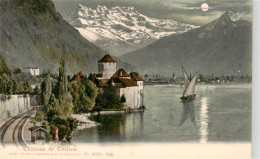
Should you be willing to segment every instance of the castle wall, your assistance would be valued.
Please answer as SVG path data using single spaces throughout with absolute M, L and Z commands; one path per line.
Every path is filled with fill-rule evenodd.
M 1 95 L 0 93 L 0 120 L 7 118 L 11 116 L 14 116 L 21 113 L 25 112 L 31 108 L 30 97 L 29 95 Z
M 138 93 L 137 91 L 138 95 L 137 96 L 138 100 L 137 98 L 138 102 L 137 100 L 138 103 L 137 105 L 138 107 L 138 108 L 142 106 L 143 106 L 143 90 L 144 88 L 143 81 L 137 81 L 138 89 Z
M 108 62 L 101 62 L 103 63 L 99 63 L 98 66 L 98 73 L 101 74 L 102 74 L 102 78 L 104 79 L 108 79 L 117 71 L 116 68 L 116 63 Z
M 120 88 L 120 98 L 124 93 L 124 95 L 126 99 L 126 103 L 124 105 L 128 107 L 135 108 L 135 109 L 138 108 L 138 96 L 137 98 L 138 94 L 137 95 L 138 91 L 138 87 L 128 87 L 124 88 Z

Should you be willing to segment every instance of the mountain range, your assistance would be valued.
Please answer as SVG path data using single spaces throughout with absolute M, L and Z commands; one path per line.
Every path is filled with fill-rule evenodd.
M 84 5 L 79 4 L 75 11 L 69 14 L 65 19 L 83 35 L 84 37 L 103 49 L 116 56 L 119 56 L 124 54 L 144 47 L 161 38 L 172 34 L 185 32 L 191 29 L 198 27 L 193 25 L 188 24 L 180 23 L 176 21 L 167 19 L 160 19 L 152 18 L 138 12 L 135 8 L 130 6 L 124 7 L 120 6 L 116 6 L 108 8 L 103 5 L 99 5 L 95 8 L 88 7 Z
M 204 75 L 232 75 L 247 74 L 251 75 L 252 71 L 252 23 L 244 20 L 233 21 L 231 18 L 233 13 L 226 11 L 221 17 L 206 25 L 188 31 L 180 34 L 175 34 L 168 36 L 162 38 L 144 48 L 134 51 L 119 57 L 121 59 L 136 66 L 135 67 L 134 71 L 138 71 L 143 74 L 157 74 L 172 75 L 174 71 L 177 75 L 181 75 L 181 64 L 188 70 L 186 71 L 195 73 L 197 71 Z

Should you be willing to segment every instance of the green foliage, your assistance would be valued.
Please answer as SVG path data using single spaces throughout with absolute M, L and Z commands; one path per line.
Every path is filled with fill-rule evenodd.
M 47 118 L 48 121 L 51 121 L 52 117 L 56 115 L 59 115 L 58 107 L 59 105 L 58 106 L 58 101 L 55 97 L 54 94 L 50 94 L 52 95 L 50 96 L 48 105 L 46 107 L 45 111 Z
M 20 68 L 19 67 L 15 67 L 13 71 L 13 74 L 20 74 L 22 72 Z
M 93 82 L 85 78 L 83 80 L 79 82 L 73 83 L 69 86 L 69 92 L 71 93 L 73 100 L 74 108 L 74 112 L 77 113 L 85 113 L 93 109 L 93 108 L 95 104 L 95 100 L 97 96 L 98 92 L 98 88 L 96 86 Z
M 34 90 L 34 95 L 41 95 L 41 90 L 37 85 Z
M 49 102 L 49 97 L 50 99 L 52 89 L 51 89 L 52 87 L 50 86 L 52 86 L 50 81 L 50 77 L 48 74 L 47 76 L 43 82 L 42 81 L 41 88 L 42 92 L 41 93 L 41 98 L 44 106 L 46 106 Z
M 51 129 L 49 123 L 47 121 L 43 121 L 42 124 L 42 129 L 43 127 L 46 131 L 47 129 L 46 140 L 48 141 L 52 140 L 52 136 L 50 130 L 51 132 Z
M 13 80 L 12 81 L 12 91 L 15 95 L 18 91 L 19 92 L 18 84 L 17 81 Z
M 44 120 L 45 116 L 44 112 L 40 111 L 37 111 L 35 116 L 34 119 L 38 122 L 42 122 Z
M 25 94 L 29 94 L 33 93 L 33 90 L 31 86 L 30 86 L 28 82 L 25 82 L 23 85 L 23 91 Z
M 47 78 L 45 77 L 49 76 L 54 79 L 57 79 L 58 77 L 58 75 L 56 74 L 51 72 L 51 70 L 47 69 L 48 70 L 44 69 L 40 75 L 42 78 Z
M 9 94 L 9 95 L 13 94 L 13 86 L 11 81 L 9 81 L 8 80 L 6 89 L 5 93 Z
M 96 101 L 96 105 L 101 107 L 103 109 L 122 109 L 123 107 L 123 105 L 119 98 L 118 94 L 117 90 L 118 91 L 116 87 L 112 87 L 108 88 L 105 88 L 103 92 L 104 93 L 101 93 L 97 96 Z
M 70 116 L 73 112 L 73 100 L 71 94 L 66 90 L 68 90 L 67 81 L 65 73 L 65 62 L 62 58 L 60 61 L 59 74 L 58 81 L 55 87 L 54 93 L 58 101 L 57 105 L 58 105 L 56 110 L 58 115 L 63 116 Z
M 35 119 L 33 119 L 29 122 L 32 123 L 33 125 L 37 125 L 35 124 L 37 123 Z
M 67 82 L 65 72 L 65 62 L 62 58 L 60 61 L 59 74 L 58 80 L 55 91 L 55 94 L 57 98 L 60 98 L 67 93 Z
M 74 108 L 73 101 L 71 94 L 67 92 L 67 93 L 60 97 L 59 102 L 58 110 L 58 114 L 61 116 L 65 116 L 69 117 L 73 112 L 73 106 Z
M 43 121 L 42 124 L 42 128 L 47 129 L 45 130 L 50 131 L 50 126 L 48 122 L 47 121 Z
M 51 124 L 59 129 L 59 140 L 67 139 L 65 140 L 70 141 L 71 139 L 71 135 L 73 130 L 75 130 L 78 124 L 78 121 L 72 118 L 63 118 L 58 116 L 54 116 L 50 122 L 50 124 Z
M 121 103 L 125 103 L 126 102 L 126 98 L 125 98 L 124 94 L 123 94 L 120 99 Z
M 9 75 L 5 74 L 4 74 L 0 76 L 0 93 L 3 94 L 9 94 L 7 95 L 16 94 L 23 94 L 27 93 L 29 94 L 33 92 L 33 91 L 31 87 L 28 82 L 23 83 L 19 82 L 18 82 L 10 77 Z
M 6 74 L 10 75 L 11 73 L 11 71 L 7 66 L 4 58 L 0 55 L 0 75 Z

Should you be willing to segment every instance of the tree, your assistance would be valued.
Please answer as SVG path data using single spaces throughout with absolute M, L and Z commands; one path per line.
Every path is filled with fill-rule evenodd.
M 65 72 L 65 61 L 62 59 L 61 58 L 59 70 L 59 74 L 58 81 L 55 87 L 56 87 L 54 92 L 56 97 L 57 97 L 58 101 L 58 110 L 57 108 L 58 115 L 63 116 L 70 116 L 73 111 L 73 103 L 71 94 L 67 91 L 68 89 L 66 77 Z
M 15 67 L 13 71 L 13 74 L 18 74 L 22 72 L 20 68 L 19 67 Z
M 12 91 L 14 94 L 18 94 L 19 92 L 19 88 L 18 84 L 16 80 L 12 80 Z
M 42 122 L 44 120 L 45 116 L 44 112 L 40 111 L 37 111 L 34 119 L 38 122 Z
M 41 91 L 39 87 L 37 85 L 34 90 L 34 94 L 36 95 L 40 95 L 41 93 Z
M 73 101 L 71 94 L 67 92 L 68 93 L 64 94 L 61 98 L 60 96 L 58 110 L 58 114 L 61 116 L 69 117 L 73 112 L 73 106 L 74 108 Z
M 23 89 L 25 94 L 29 94 L 32 93 L 32 89 L 28 82 L 25 82 L 23 85 Z
M 126 102 L 126 98 L 125 98 L 124 94 L 123 94 L 120 99 L 121 103 L 125 103 Z
M 85 113 L 93 109 L 93 108 L 95 104 L 95 100 L 97 96 L 98 92 L 98 89 L 94 83 L 86 78 L 85 78 L 78 82 L 70 84 L 69 88 L 69 92 L 71 93 L 73 100 L 74 108 L 74 112 L 77 113 Z
M 51 95 L 52 89 L 51 90 L 52 86 L 51 88 L 52 85 L 50 81 L 50 75 L 48 74 L 46 78 L 44 80 L 41 85 L 41 91 L 42 89 L 41 96 L 42 102 L 45 107 L 49 102 L 49 99 Z
M 59 130 L 59 140 L 67 139 L 65 140 L 69 141 L 71 140 L 71 135 L 73 131 L 74 130 L 75 130 L 78 124 L 78 120 L 76 120 L 72 118 L 65 118 L 58 116 L 56 116 L 52 118 L 52 121 L 50 121 L 50 124 L 54 125 L 51 127 L 57 127 Z
M 51 94 L 50 99 L 49 97 L 49 102 L 46 106 L 45 111 L 46 116 L 48 121 L 51 121 L 53 116 L 57 115 L 55 116 L 59 115 L 58 108 L 58 102 L 54 95 L 55 94 Z
M 7 66 L 4 58 L 0 55 L 0 75 L 6 74 L 10 75 L 11 73 L 11 71 Z
M 7 83 L 5 93 L 9 94 L 9 95 L 13 94 L 13 85 L 12 81 L 7 81 Z
M 120 98 L 117 93 L 117 88 L 115 87 L 111 87 L 109 88 L 105 88 L 103 92 L 104 93 L 101 93 L 97 96 L 96 101 L 96 105 L 97 107 L 101 107 L 103 109 L 122 109 L 123 107 L 123 105 L 121 101 L 120 102 Z
M 59 74 L 58 81 L 56 87 L 56 96 L 58 99 L 67 93 L 67 82 L 65 72 L 65 62 L 62 58 L 60 61 Z

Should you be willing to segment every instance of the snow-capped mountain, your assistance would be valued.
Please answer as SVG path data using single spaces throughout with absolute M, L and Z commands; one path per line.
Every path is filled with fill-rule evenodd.
M 141 48 L 161 38 L 162 37 L 177 33 L 181 33 L 197 27 L 197 26 L 177 22 L 173 20 L 151 18 L 140 13 L 133 7 L 121 7 L 117 6 L 110 8 L 103 6 L 98 5 L 96 9 L 93 9 L 83 5 L 79 5 L 76 11 L 73 12 L 67 17 L 67 21 L 79 31 L 84 37 L 112 54 L 117 55 L 121 55 L 128 52 Z

